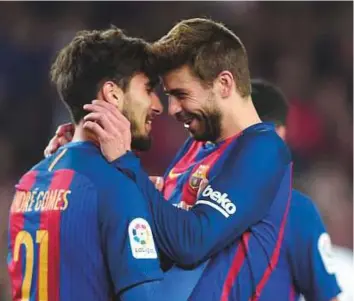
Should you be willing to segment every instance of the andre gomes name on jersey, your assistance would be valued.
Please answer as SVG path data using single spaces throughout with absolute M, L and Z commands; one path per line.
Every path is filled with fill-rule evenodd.
M 13 213 L 22 213 L 36 211 L 34 212 L 42 211 L 63 211 L 67 209 L 69 204 L 69 196 L 72 191 L 64 189 L 44 190 L 40 190 L 37 188 L 31 191 L 22 191 L 20 190 L 16 191 L 10 212 Z
M 211 200 L 203 199 L 199 200 L 195 203 L 198 204 L 203 204 L 208 205 L 219 211 L 219 212 L 227 218 L 231 215 L 233 215 L 236 211 L 236 205 L 228 198 L 228 194 L 226 193 L 222 193 L 212 188 L 209 184 L 203 191 L 201 195 L 201 197 L 208 198 Z

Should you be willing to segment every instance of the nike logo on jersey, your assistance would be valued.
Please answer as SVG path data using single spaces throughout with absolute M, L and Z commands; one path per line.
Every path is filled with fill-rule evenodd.
M 199 200 L 195 203 L 198 204 L 203 204 L 208 205 L 212 207 L 217 210 L 227 218 L 236 212 L 236 205 L 228 198 L 228 194 L 226 193 L 222 193 L 212 188 L 209 184 L 203 191 L 201 196 L 206 198 L 210 198 L 210 200 Z
M 172 168 L 169 174 L 169 178 L 172 179 L 174 179 L 178 177 L 184 173 L 176 173 L 174 172 L 174 168 Z

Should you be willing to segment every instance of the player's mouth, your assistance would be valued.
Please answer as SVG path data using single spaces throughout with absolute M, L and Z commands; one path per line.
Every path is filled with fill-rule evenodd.
M 185 128 L 190 130 L 191 129 L 195 127 L 197 123 L 197 116 L 194 114 L 184 112 L 181 112 L 177 113 L 175 117 L 176 117 L 177 121 L 183 123 Z
M 189 129 L 191 126 L 191 125 L 195 119 L 196 118 L 190 118 L 192 119 L 188 119 L 183 122 L 185 128 Z
M 193 133 L 198 130 L 200 123 L 200 119 L 196 117 L 191 117 L 193 118 L 189 118 L 183 121 L 184 127 L 185 128 L 190 132 Z
M 146 119 L 145 124 L 145 128 L 147 132 L 150 132 L 152 129 L 152 122 L 154 118 L 154 116 L 150 115 L 152 116 L 148 116 Z

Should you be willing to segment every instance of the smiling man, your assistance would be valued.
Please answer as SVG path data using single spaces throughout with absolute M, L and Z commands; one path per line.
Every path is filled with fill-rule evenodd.
M 18 183 L 9 218 L 9 244 L 8 267 L 12 284 L 13 300 L 71 301 L 84 300 L 106 301 L 112 299 L 127 300 L 124 294 L 128 288 L 147 282 L 162 279 L 162 274 L 151 228 L 151 215 L 149 207 L 142 194 L 131 180 L 108 162 L 117 159 L 101 149 L 107 160 L 101 154 L 99 146 L 105 144 L 117 150 L 128 150 L 132 147 L 137 150 L 148 150 L 150 143 L 151 120 L 162 111 L 162 106 L 153 90 L 157 77 L 148 64 L 150 53 L 148 45 L 145 41 L 124 35 L 120 29 L 79 31 L 72 41 L 59 52 L 51 71 L 52 79 L 62 100 L 70 112 L 75 130 L 73 141 L 61 148 L 52 156 L 41 161 L 22 177 Z M 117 124 L 111 123 L 116 112 L 122 112 L 130 119 Z M 95 98 L 105 103 L 109 109 L 103 114 L 96 102 L 90 103 Z M 120 132 L 124 139 L 115 140 L 115 132 Z M 140 296 L 144 301 L 148 297 L 145 291 Z M 98 130 L 99 136 L 93 134 Z

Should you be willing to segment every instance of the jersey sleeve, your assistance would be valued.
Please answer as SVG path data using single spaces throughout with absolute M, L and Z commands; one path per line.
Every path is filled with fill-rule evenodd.
M 101 227 L 102 247 L 116 294 L 132 286 L 143 283 L 162 279 L 163 275 L 161 270 L 152 230 L 151 229 L 151 214 L 147 203 L 144 199 L 136 184 L 123 174 L 117 173 L 116 181 L 107 188 L 101 190 L 99 204 L 99 219 Z
M 182 265 L 193 265 L 201 262 L 220 251 L 243 233 L 247 228 L 261 220 L 267 213 L 278 191 L 285 173 L 289 169 L 290 161 L 290 154 L 284 143 L 272 132 L 263 132 L 241 140 L 230 156 L 221 172 L 211 180 L 203 192 L 195 207 L 188 211 L 177 208 L 166 202 L 162 196 L 153 186 L 145 172 L 141 168 L 138 172 L 135 165 L 136 182 L 148 198 L 151 208 L 157 233 L 156 239 L 160 248 L 173 260 Z
M 296 284 L 299 290 L 305 297 L 306 301 L 329 301 L 340 293 L 340 289 L 337 283 L 335 275 L 335 264 L 333 254 L 331 248 L 331 243 L 330 238 L 326 230 L 319 213 L 315 207 L 310 204 L 311 206 L 305 210 L 302 210 L 302 224 L 297 224 L 297 232 L 301 231 L 301 233 L 294 233 L 294 237 L 298 238 L 291 250 L 295 259 L 293 266 L 295 273 Z

